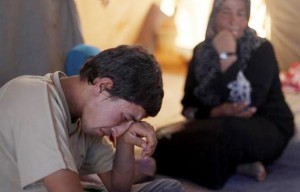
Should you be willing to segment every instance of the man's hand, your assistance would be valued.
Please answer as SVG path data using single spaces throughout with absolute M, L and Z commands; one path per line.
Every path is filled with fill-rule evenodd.
M 141 147 L 143 150 L 141 155 L 145 158 L 151 156 L 156 148 L 157 142 L 155 131 L 153 127 L 148 123 L 144 121 L 140 121 L 138 122 L 132 123 L 129 129 L 121 136 L 123 141 L 129 144 L 133 144 L 133 145 Z
M 99 174 L 99 175 L 105 186 L 110 191 L 130 191 L 132 185 L 134 181 L 135 171 L 135 163 L 134 146 L 140 146 L 143 150 L 141 155 L 143 159 L 151 156 L 156 148 L 157 142 L 155 131 L 153 127 L 148 123 L 143 121 L 139 121 L 135 122 L 132 121 L 125 124 L 124 126 L 129 126 L 121 135 L 115 131 L 113 136 L 119 135 L 115 138 L 116 142 L 116 150 L 115 157 L 112 170 L 108 172 Z
M 210 115 L 212 117 L 220 117 L 231 116 L 240 117 L 249 118 L 254 115 L 256 111 L 256 107 L 250 107 L 245 103 L 224 103 L 212 109 Z

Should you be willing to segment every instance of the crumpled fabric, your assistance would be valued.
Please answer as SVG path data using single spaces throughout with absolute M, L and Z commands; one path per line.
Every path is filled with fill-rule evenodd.
M 280 73 L 280 78 L 282 86 L 282 90 L 286 93 L 300 93 L 300 62 L 295 62 L 293 63 L 292 63 L 287 71 L 283 72 Z

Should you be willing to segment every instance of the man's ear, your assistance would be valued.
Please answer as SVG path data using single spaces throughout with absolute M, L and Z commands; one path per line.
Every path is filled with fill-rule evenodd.
M 113 85 L 113 83 L 112 79 L 111 79 L 107 77 L 102 78 L 98 77 L 96 78 L 95 78 L 93 82 L 94 83 L 93 87 L 94 86 L 95 93 L 99 93 L 98 94 L 107 89 L 112 89 Z

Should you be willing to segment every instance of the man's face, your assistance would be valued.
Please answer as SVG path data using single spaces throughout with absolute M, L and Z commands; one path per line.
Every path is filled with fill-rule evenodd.
M 104 97 L 96 97 L 91 100 L 85 104 L 81 120 L 82 120 L 82 128 L 84 132 L 92 134 L 101 136 L 105 135 L 117 137 L 121 135 L 126 132 L 133 122 L 142 120 L 145 116 L 145 111 L 142 107 L 129 102 L 123 99 L 113 98 L 108 96 Z M 108 92 L 102 93 L 108 95 Z

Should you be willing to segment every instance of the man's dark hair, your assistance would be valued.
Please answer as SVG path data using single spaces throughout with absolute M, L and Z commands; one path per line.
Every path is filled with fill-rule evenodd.
M 154 56 L 138 45 L 121 45 L 117 47 L 105 50 L 101 52 L 85 64 L 80 71 L 80 76 L 81 80 L 87 80 L 88 83 L 93 84 L 95 78 L 99 77 L 101 78 L 108 77 L 114 82 L 112 89 L 107 90 L 113 98 L 114 97 L 121 98 L 138 105 L 142 106 L 146 112 L 146 116 L 155 116 L 160 110 L 164 94 L 163 89 L 162 76 L 160 68 Z

